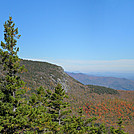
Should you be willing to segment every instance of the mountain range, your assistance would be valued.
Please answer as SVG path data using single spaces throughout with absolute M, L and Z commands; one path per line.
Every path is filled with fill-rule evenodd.
M 75 79 L 79 81 L 85 85 L 94 85 L 103 86 L 111 88 L 118 90 L 134 90 L 134 81 L 132 80 L 131 80 L 124 78 L 108 77 L 96 76 L 80 73 L 75 73 L 65 72 L 69 75 Z

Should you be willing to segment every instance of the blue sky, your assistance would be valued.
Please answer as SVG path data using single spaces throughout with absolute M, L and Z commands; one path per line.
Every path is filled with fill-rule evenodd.
M 75 71 L 86 72 L 97 71 L 134 72 L 134 6 L 134 0 L 25 0 L 21 1 L 15 0 L 1 0 L 0 17 L 0 40 L 4 41 L 3 40 L 3 24 L 9 17 L 11 15 L 16 25 L 19 29 L 19 34 L 23 35 L 18 41 L 18 45 L 20 48 L 19 57 L 26 59 L 30 59 L 37 60 L 46 61 L 60 65 L 67 71 Z

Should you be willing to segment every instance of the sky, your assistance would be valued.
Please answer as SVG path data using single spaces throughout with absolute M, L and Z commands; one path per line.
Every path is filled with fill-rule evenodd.
M 134 72 L 134 6 L 134 0 L 24 0 L 20 1 L 16 0 L 0 0 L 0 41 L 4 41 L 3 32 L 4 30 L 3 23 L 9 19 L 9 16 L 12 16 L 14 22 L 18 28 L 21 35 L 21 37 L 18 41 L 18 45 L 20 49 L 19 54 L 19 58 L 41 61 L 45 61 L 59 65 L 63 67 L 65 71 L 77 72 L 106 72 Z

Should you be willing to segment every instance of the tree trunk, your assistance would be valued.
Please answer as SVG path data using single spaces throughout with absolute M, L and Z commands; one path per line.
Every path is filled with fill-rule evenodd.
M 15 103 L 13 107 L 13 112 L 17 111 L 16 110 Z M 15 98 L 15 91 L 13 91 L 13 98 Z
M 60 109 L 59 112 L 59 126 L 61 124 L 60 115 Z

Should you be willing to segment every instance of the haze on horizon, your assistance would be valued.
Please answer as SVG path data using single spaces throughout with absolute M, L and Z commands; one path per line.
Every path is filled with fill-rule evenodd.
M 134 12 L 134 1 L 130 0 L 75 0 L 50 0 L 52 1 L 44 0 L 36 1 L 30 0 L 26 1 L 26 0 L 21 1 L 13 0 L 7 0 L 5 1 L 1 1 L 0 16 L 1 16 L 0 23 L 0 40 L 4 41 L 3 32 L 4 28 L 3 27 L 4 22 L 9 18 L 9 15 L 11 15 L 16 25 L 19 29 L 19 34 L 22 35 L 18 42 L 20 49 L 19 56 L 24 59 L 29 59 L 41 61 L 46 61 L 62 66 L 66 71 L 91 72 L 115 72 L 134 73 L 134 18 L 133 16 Z

